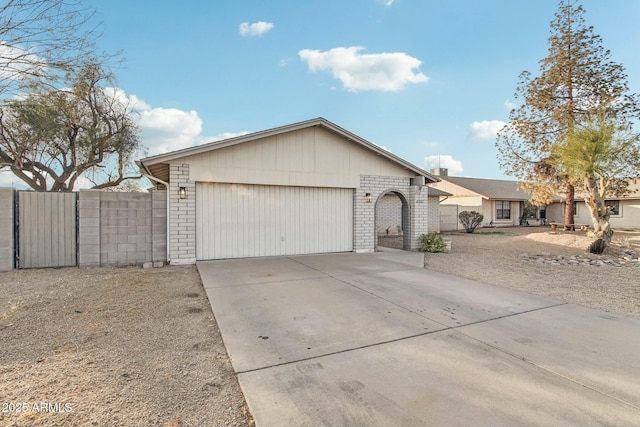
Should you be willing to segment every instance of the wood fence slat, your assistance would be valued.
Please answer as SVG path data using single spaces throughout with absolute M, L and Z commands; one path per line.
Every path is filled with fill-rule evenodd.
M 19 268 L 57 267 L 77 265 L 77 240 L 76 225 L 77 221 L 76 206 L 77 195 L 73 193 L 66 193 L 21 191 L 18 195 L 18 204 L 19 264 Z

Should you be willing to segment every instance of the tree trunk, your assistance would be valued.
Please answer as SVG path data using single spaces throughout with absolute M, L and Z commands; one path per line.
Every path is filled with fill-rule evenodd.
M 565 215 L 564 220 L 565 228 L 564 226 L 565 231 L 575 231 L 574 223 L 575 207 L 574 205 L 575 189 L 573 185 L 568 183 L 566 186 L 565 195 Z
M 610 212 L 605 203 L 604 196 L 599 189 L 604 188 L 604 182 L 598 182 L 598 178 L 585 178 L 584 183 L 584 187 L 586 193 L 585 202 L 589 210 L 592 221 L 594 232 L 597 237 L 601 238 L 608 244 L 611 242 L 613 234 L 609 221 L 610 216 Z

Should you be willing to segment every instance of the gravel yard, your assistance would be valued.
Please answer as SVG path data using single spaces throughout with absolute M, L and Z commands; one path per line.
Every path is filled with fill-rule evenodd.
M 0 426 L 249 426 L 253 423 L 218 330 L 215 320 L 195 265 L 144 270 L 138 267 L 114 268 L 77 268 L 26 270 L 0 273 Z
M 12 271 L 0 275 L 0 426 L 252 426 L 253 422 L 231 365 L 195 265 L 144 270 L 138 267 L 114 268 L 70 268 Z M 595 257 L 599 260 L 615 260 L 622 256 L 622 249 L 627 246 L 640 254 L 640 233 L 615 233 L 615 244 L 601 257 L 584 254 L 589 241 L 582 232 L 550 234 L 547 228 L 480 229 L 473 234 L 449 233 L 444 236 L 452 240 L 451 254 L 425 254 L 425 268 L 516 289 L 640 319 L 640 267 L 632 261 L 621 267 L 612 266 L 556 265 L 538 261 L 559 257 Z M 391 240 L 381 239 L 381 244 L 398 244 Z
M 425 254 L 425 267 L 432 270 L 453 274 L 482 282 L 519 290 L 634 318 L 640 319 L 640 265 L 636 258 L 640 251 L 640 232 L 615 231 L 613 244 L 601 256 L 589 254 L 585 251 L 591 241 L 584 232 L 551 232 L 545 227 L 517 227 L 501 229 L 479 229 L 471 235 L 464 232 L 442 233 L 444 237 L 452 240 L 451 254 Z M 602 262 L 603 266 L 583 265 L 554 265 L 552 259 L 561 257 L 568 259 L 573 256 L 579 259 L 591 259 Z M 631 257 L 622 252 L 626 248 L 635 251 L 636 257 Z M 614 266 L 621 258 L 624 266 Z M 624 255 L 637 261 L 624 261 Z

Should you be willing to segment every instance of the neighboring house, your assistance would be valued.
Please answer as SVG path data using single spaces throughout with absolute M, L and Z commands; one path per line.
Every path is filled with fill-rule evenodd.
M 640 229 L 640 177 L 631 179 L 629 186 L 630 194 L 624 197 L 612 197 L 605 199 L 607 205 L 611 207 L 610 224 L 612 228 L 625 229 Z M 548 222 L 556 222 L 564 225 L 565 202 L 563 198 L 557 196 L 552 204 L 546 207 L 546 214 Z M 575 209 L 574 224 L 586 224 L 591 225 L 592 221 L 589 210 L 584 201 L 583 195 L 576 194 L 575 201 Z
M 452 195 L 442 198 L 440 202 L 441 230 L 445 231 L 461 229 L 458 219 L 458 214 L 463 211 L 478 211 L 484 216 L 482 227 L 495 227 L 519 225 L 524 203 L 530 197 L 528 193 L 518 189 L 518 183 L 514 181 L 487 179 L 458 177 L 448 176 L 447 169 L 435 169 L 430 172 L 439 177 L 441 181 L 431 185 L 436 189 L 450 193 Z
M 172 264 L 192 263 L 198 260 L 337 252 L 370 252 L 376 250 L 375 210 L 384 204 L 385 194 L 392 194 L 399 200 L 405 249 L 420 248 L 420 235 L 429 231 L 430 200 L 426 184 L 437 182 L 438 178 L 382 148 L 359 137 L 322 118 L 318 118 L 260 132 L 145 158 L 139 162 L 142 171 L 153 180 L 168 188 L 168 258 Z
M 403 234 L 404 227 L 402 209 L 402 200 L 396 195 L 390 192 L 379 199 L 376 206 L 376 228 L 378 236 L 395 236 Z M 428 228 L 429 232 L 440 232 L 440 209 L 439 202 L 441 197 L 451 196 L 451 194 L 431 187 L 427 187 L 429 208 L 428 219 Z

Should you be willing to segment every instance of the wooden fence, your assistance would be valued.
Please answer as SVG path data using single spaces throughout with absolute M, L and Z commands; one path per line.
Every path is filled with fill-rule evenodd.
M 77 265 L 77 193 L 45 192 L 17 191 L 16 238 L 16 256 L 19 268 L 60 267 Z

